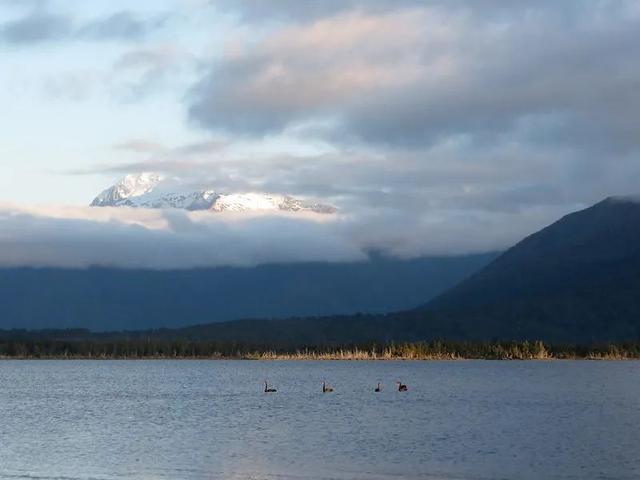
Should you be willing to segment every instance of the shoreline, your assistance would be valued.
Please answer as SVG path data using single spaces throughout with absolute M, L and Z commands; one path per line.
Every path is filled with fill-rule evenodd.
M 542 358 L 485 357 L 404 357 L 382 358 L 354 358 L 330 356 L 304 357 L 282 355 L 284 356 L 270 356 L 266 357 L 260 356 L 0 356 L 0 362 L 7 361 L 31 361 L 36 360 L 49 361 L 53 360 L 60 361 L 162 361 L 170 360 L 181 361 L 269 361 L 273 362 L 292 361 L 298 362 L 311 361 L 344 362 L 452 362 L 479 361 L 509 361 L 518 362 L 533 361 L 537 362 L 554 361 L 640 361 L 640 356 L 550 356 Z
M 303 346 L 268 344 L 246 344 L 227 342 L 159 339 L 107 339 L 13 338 L 7 339 L 0 338 L 0 360 L 193 360 L 260 360 L 283 361 L 447 361 L 470 360 L 640 360 L 640 342 L 606 343 L 589 345 L 549 344 L 539 341 L 469 342 L 449 342 L 445 341 L 348 345 L 309 345 Z

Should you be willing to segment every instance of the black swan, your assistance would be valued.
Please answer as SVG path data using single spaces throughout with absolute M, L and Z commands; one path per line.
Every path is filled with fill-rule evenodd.
M 330 386 L 324 381 L 322 383 L 322 392 L 324 393 L 333 392 L 333 388 Z

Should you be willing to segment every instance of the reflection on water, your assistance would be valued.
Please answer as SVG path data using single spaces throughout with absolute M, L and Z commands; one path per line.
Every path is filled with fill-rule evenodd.
M 636 362 L 496 362 L 478 361 L 434 362 L 134 361 L 1 361 L 0 366 L 0 479 L 193 479 L 226 478 L 249 479 L 363 479 L 412 478 L 441 479 L 638 478 L 640 474 L 640 365 Z M 264 394 L 264 379 L 279 390 L 275 394 Z M 327 380 L 336 391 L 322 394 L 322 380 Z M 397 392 L 396 380 L 408 384 L 408 393 Z M 378 380 L 383 382 L 383 392 L 373 393 Z

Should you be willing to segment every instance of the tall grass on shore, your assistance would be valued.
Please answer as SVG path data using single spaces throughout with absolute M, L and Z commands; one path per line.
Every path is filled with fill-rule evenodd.
M 550 346 L 540 341 L 534 341 L 487 343 L 453 343 L 437 341 L 429 343 L 425 342 L 392 344 L 378 348 L 340 348 L 320 350 L 314 349 L 297 350 L 293 352 L 280 352 L 273 350 L 250 353 L 247 358 L 263 359 L 314 360 L 392 360 L 396 359 L 413 360 L 446 360 L 469 359 L 508 360 L 582 359 L 609 359 L 613 360 L 632 359 L 640 359 L 640 345 L 636 343 L 619 345 L 611 344 L 596 346 Z
M 196 341 L 178 340 L 173 341 L 149 338 L 103 340 L 89 339 L 16 339 L 0 337 L 0 358 L 33 359 L 229 359 L 292 360 L 443 360 L 468 359 L 509 360 L 579 359 L 640 359 L 640 342 L 583 346 L 579 345 L 553 345 L 538 341 L 472 342 L 449 342 L 445 341 L 350 345 L 343 346 L 323 345 L 293 347 L 289 346 L 247 345 L 235 342 Z

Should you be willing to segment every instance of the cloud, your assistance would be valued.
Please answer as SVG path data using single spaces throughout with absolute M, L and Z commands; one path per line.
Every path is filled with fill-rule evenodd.
M 214 66 L 209 76 L 205 77 L 193 90 L 194 101 L 189 112 L 195 120 L 206 126 L 243 133 L 271 133 L 281 131 L 293 122 L 341 115 L 335 107 L 350 102 L 354 95 L 367 95 L 381 88 L 406 85 L 415 73 L 409 61 L 402 61 L 419 40 L 417 32 L 426 18 L 413 12 L 401 12 L 378 16 L 368 16 L 356 13 L 320 20 L 310 25 L 286 27 L 270 36 L 258 45 L 247 46 L 246 50 L 232 51 Z M 405 67 L 404 72 L 397 71 Z M 403 72 L 407 77 L 401 78 Z
M 165 19 L 164 15 L 153 18 L 141 18 L 129 11 L 119 11 L 104 17 L 96 18 L 77 23 L 71 15 L 50 12 L 45 2 L 36 2 L 28 12 L 17 18 L 0 24 L 0 40 L 10 45 L 25 46 L 64 41 L 131 41 L 140 40 L 152 31 L 162 27 Z
M 172 45 L 162 45 L 151 48 L 141 48 L 130 51 L 121 56 L 114 66 L 117 69 L 128 69 L 143 68 L 155 70 L 160 70 L 169 67 L 189 56 Z
M 115 144 L 114 148 L 119 150 L 130 151 L 137 153 L 146 153 L 144 154 L 160 152 L 165 151 L 165 147 L 161 144 L 157 142 L 143 139 L 133 139 L 116 145 Z
M 113 145 L 113 149 L 140 155 L 143 159 L 134 161 L 115 163 L 95 164 L 87 168 L 68 170 L 61 173 L 70 175 L 119 174 L 123 175 L 135 172 L 152 171 L 171 176 L 180 176 L 191 183 L 198 178 L 202 181 L 215 174 L 214 165 L 221 166 L 224 161 L 212 165 L 211 159 L 216 158 L 222 160 L 221 156 L 229 144 L 221 140 L 208 140 L 188 143 L 175 147 L 168 147 L 158 142 L 146 139 L 132 139 Z
M 502 0 L 482 0 L 471 2 L 467 0 L 326 0 L 322 2 L 307 3 L 296 0 L 265 0 L 258 2 L 251 0 L 210 0 L 210 4 L 217 10 L 238 15 L 244 22 L 252 24 L 296 22 L 303 23 L 351 11 L 357 11 L 371 13 L 383 13 L 400 9 L 421 7 L 445 9 L 451 11 L 463 11 L 477 14 L 481 13 L 484 17 L 499 20 L 521 14 L 530 15 L 553 8 L 557 12 L 566 17 L 571 17 L 585 8 L 583 0 L 567 0 L 560 2 L 553 0 L 522 0 L 514 3 Z M 625 8 L 629 3 L 625 1 L 612 0 L 604 2 L 607 9 Z
M 256 35 L 229 43 L 221 56 L 211 59 L 208 70 L 192 88 L 188 99 L 189 115 L 194 124 L 218 135 L 257 142 L 277 138 L 320 143 L 324 152 L 316 155 L 269 154 L 260 159 L 217 158 L 208 170 L 220 181 L 236 182 L 240 179 L 266 189 L 326 197 L 341 210 L 368 216 L 377 208 L 389 213 L 389 223 L 409 212 L 419 218 L 467 212 L 468 222 L 488 223 L 504 215 L 519 214 L 535 225 L 539 209 L 566 213 L 576 206 L 593 203 L 616 192 L 634 192 L 640 175 L 640 137 L 635 133 L 640 107 L 640 61 L 635 53 L 640 40 L 640 10 L 635 2 L 620 0 L 598 2 L 587 7 L 580 1 L 467 2 L 459 1 L 364 1 L 324 2 L 306 9 L 298 2 L 275 0 L 263 2 L 215 2 L 216 7 L 239 13 L 242 25 L 260 26 Z
M 139 171 L 155 171 L 169 177 L 178 177 L 195 188 L 213 188 L 219 191 L 262 191 L 310 198 L 337 206 L 342 212 L 357 215 L 377 209 L 417 215 L 427 215 L 434 211 L 469 209 L 473 212 L 519 212 L 525 219 L 534 208 L 546 206 L 568 211 L 577 205 L 591 204 L 617 192 L 633 192 L 637 187 L 640 166 L 633 155 L 618 158 L 615 168 L 596 156 L 587 158 L 572 151 L 521 145 L 516 142 L 485 146 L 479 150 L 474 143 L 461 141 L 442 142 L 432 147 L 418 150 L 360 151 L 297 155 L 282 153 L 241 154 L 222 144 L 191 144 L 144 154 L 140 160 L 95 165 L 72 173 L 81 174 L 107 174 L 113 177 Z
M 210 130 L 257 136 L 284 132 L 302 123 L 316 125 L 315 134 L 336 143 L 415 147 L 433 144 L 449 137 L 464 136 L 481 143 L 495 143 L 510 135 L 523 142 L 547 142 L 577 146 L 584 142 L 602 150 L 638 148 L 640 140 L 631 129 L 639 101 L 636 93 L 640 65 L 633 54 L 640 39 L 640 13 L 627 1 L 599 3 L 586 8 L 570 1 L 562 9 L 552 2 L 516 2 L 520 7 L 497 7 L 495 2 L 477 2 L 489 8 L 463 8 L 459 2 L 402 3 L 406 8 L 391 8 L 389 2 L 379 2 L 379 9 L 323 9 L 324 16 L 311 15 L 272 29 L 259 42 L 233 45 L 224 57 L 214 61 L 208 74 L 193 88 L 190 109 L 191 119 Z M 286 5 L 285 9 L 293 8 L 289 2 L 271 2 Z
M 120 11 L 109 16 L 92 21 L 80 28 L 77 33 L 78 37 L 99 40 L 136 40 L 144 37 L 152 27 L 156 27 L 162 24 L 162 20 L 150 21 L 142 20 L 131 12 L 127 11 Z
M 138 101 L 154 93 L 176 90 L 181 92 L 187 87 L 183 86 L 192 82 L 193 72 L 198 66 L 193 54 L 171 43 L 163 43 L 147 47 L 133 49 L 120 56 L 112 65 L 111 72 L 116 86 L 114 90 L 115 96 L 125 101 Z
M 72 26 L 70 20 L 63 16 L 36 10 L 21 18 L 0 25 L 0 38 L 9 44 L 25 45 L 44 42 L 61 40 L 69 37 L 72 30 Z
M 533 219 L 509 214 L 476 217 L 463 212 L 433 212 L 429 216 L 401 215 L 380 209 L 367 215 L 326 217 L 312 214 L 240 214 L 118 208 L 64 207 L 20 207 L 4 205 L 0 207 L 0 267 L 22 266 L 84 268 L 91 266 L 126 268 L 177 269 L 222 266 L 250 266 L 269 263 L 362 261 L 373 250 L 405 258 L 423 255 L 438 255 L 477 252 L 504 248 L 530 231 L 532 220 L 543 225 L 555 211 L 541 209 Z
M 317 19 L 351 11 L 357 11 L 373 13 L 382 13 L 407 8 L 429 6 L 443 6 L 458 9 L 462 6 L 466 8 L 481 8 L 486 11 L 509 8 L 508 3 L 498 0 L 471 2 L 460 0 L 327 0 L 320 2 L 301 2 L 297 0 L 269 0 L 258 2 L 250 0 L 212 0 L 211 4 L 220 11 L 239 14 L 243 21 L 251 23 L 259 23 L 279 21 L 307 22 Z M 526 2 L 520 2 L 523 6 Z
M 174 269 L 225 265 L 250 266 L 263 263 L 313 261 L 353 261 L 364 258 L 361 251 L 312 218 L 300 219 L 284 216 L 252 216 L 214 215 L 200 216 L 179 211 L 151 211 L 122 209 L 60 208 L 41 208 L 23 209 L 5 206 L 0 209 L 0 266 L 40 266 L 82 268 L 94 265 L 128 268 Z

